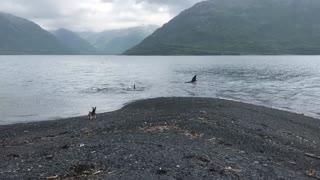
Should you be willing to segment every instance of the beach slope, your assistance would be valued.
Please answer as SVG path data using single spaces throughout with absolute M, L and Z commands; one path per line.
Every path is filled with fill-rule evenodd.
M 89 120 L 85 117 L 76 117 L 59 120 L 0 126 L 0 179 L 191 179 L 320 179 L 320 120 L 315 119 L 296 114 L 248 104 L 224 100 L 207 98 L 157 98 L 138 101 L 129 104 L 117 111 L 97 115 L 97 119 Z

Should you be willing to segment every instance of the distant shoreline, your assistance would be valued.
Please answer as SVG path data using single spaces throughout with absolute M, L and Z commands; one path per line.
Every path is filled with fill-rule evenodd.
M 25 178 L 38 179 L 84 178 L 97 179 L 157 179 L 162 178 L 189 179 L 249 179 L 262 178 L 275 179 L 279 178 L 288 179 L 311 179 L 319 176 L 319 154 L 320 120 L 293 113 L 248 104 L 225 100 L 209 98 L 189 98 L 159 98 L 142 100 L 133 102 L 114 112 L 98 114 L 97 119 L 89 120 L 85 117 L 76 117 L 57 120 L 0 126 L 0 158 L 1 164 L 0 179 L 21 179 Z
M 248 104 L 254 106 L 272 109 L 282 111 L 289 113 L 295 114 L 297 115 L 301 115 L 308 118 L 312 118 L 318 120 L 320 123 L 320 119 L 310 114 L 306 114 L 302 112 L 295 111 L 291 111 L 288 109 L 277 107 L 270 107 L 261 105 L 253 104 L 249 102 L 245 102 L 237 100 L 225 98 L 220 98 L 200 97 L 165 97 L 168 98 L 202 98 L 215 99 L 225 101 L 223 100 L 228 101 L 239 103 Z M 22 122 L 18 122 L 6 123 L 0 124 L 0 126 L 13 125 L 25 124 L 32 123 L 45 122 L 56 121 L 73 118 L 82 118 L 87 116 L 85 115 L 77 115 L 77 116 L 57 117 L 50 117 L 45 119 L 39 120 L 31 120 Z M 164 97 L 155 97 L 157 98 L 152 98 L 140 99 L 132 100 L 125 103 L 119 109 L 111 110 L 112 111 L 99 112 L 99 114 L 103 114 L 110 113 L 121 110 L 123 108 L 131 104 L 136 102 L 150 100 L 155 99 L 162 98 Z

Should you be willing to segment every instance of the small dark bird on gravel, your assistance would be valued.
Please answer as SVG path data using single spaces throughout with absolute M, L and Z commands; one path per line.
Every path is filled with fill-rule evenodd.
M 195 83 L 197 81 L 196 77 L 197 79 L 197 75 L 195 75 L 192 79 L 191 81 L 185 82 L 186 83 Z

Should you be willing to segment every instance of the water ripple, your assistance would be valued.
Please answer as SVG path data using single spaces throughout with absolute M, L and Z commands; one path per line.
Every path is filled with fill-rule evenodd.
M 54 117 L 65 117 L 84 114 L 93 106 L 97 106 L 99 112 L 116 110 L 126 103 L 139 99 L 168 96 L 190 96 L 217 97 L 293 111 L 320 118 L 320 69 L 320 61 L 318 56 L 261 56 L 177 57 L 149 57 L 105 56 L 16 56 L 0 57 L 0 62 L 7 67 L 2 69 L 0 84 L 0 111 L 2 115 L 1 124 L 50 119 Z M 194 74 L 198 74 L 198 81 L 196 85 L 187 84 L 183 82 L 190 81 Z M 132 89 L 135 84 L 136 89 Z

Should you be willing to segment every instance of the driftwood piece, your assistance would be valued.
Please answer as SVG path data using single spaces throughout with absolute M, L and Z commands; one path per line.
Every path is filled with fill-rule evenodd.
M 313 158 L 318 159 L 320 160 L 320 156 L 318 156 L 314 154 L 309 153 L 305 153 L 305 157 L 306 156 Z

